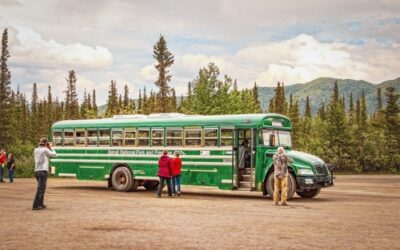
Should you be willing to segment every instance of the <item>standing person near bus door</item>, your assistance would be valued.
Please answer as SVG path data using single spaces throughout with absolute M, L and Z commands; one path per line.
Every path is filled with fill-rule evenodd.
M 275 206 L 279 204 L 279 191 L 281 191 L 281 201 L 283 206 L 287 206 L 287 183 L 288 169 L 288 165 L 289 163 L 293 163 L 293 161 L 290 156 L 287 155 L 283 147 L 278 147 L 277 153 L 275 153 L 273 157 L 274 163 L 274 196 L 273 198 Z
M 167 182 L 168 196 L 172 197 L 171 184 L 171 178 L 172 174 L 171 167 L 171 160 L 166 150 L 164 150 L 162 155 L 159 160 L 158 164 L 159 168 L 158 170 L 159 182 L 157 193 L 157 197 L 160 198 L 163 187 L 165 181 Z
M 4 171 L 4 167 L 6 160 L 6 154 L 5 150 L 1 149 L 0 152 L 0 182 L 4 182 L 3 177 Z
M 175 151 L 174 153 L 174 157 L 172 160 L 172 193 L 175 195 L 180 196 L 181 191 L 180 182 L 181 172 L 182 162 L 180 158 L 178 157 L 180 156 L 179 151 Z
M 51 145 L 46 138 L 41 138 L 38 147 L 34 149 L 35 167 L 35 176 L 37 180 L 38 185 L 36 194 L 34 199 L 33 206 L 32 210 L 36 210 L 45 209 L 47 205 L 44 205 L 44 196 L 46 188 L 48 174 L 49 166 L 48 158 L 56 156 L 56 152 L 51 149 Z
M 13 183 L 14 176 L 14 172 L 16 164 L 15 163 L 15 159 L 13 155 L 9 153 L 7 163 L 6 168 L 7 166 L 8 172 L 9 182 L 12 183 Z

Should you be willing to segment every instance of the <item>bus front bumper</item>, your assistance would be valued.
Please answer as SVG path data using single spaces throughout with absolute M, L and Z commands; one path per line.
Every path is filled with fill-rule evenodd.
M 335 185 L 334 184 L 333 180 L 334 178 L 332 174 L 329 176 L 318 175 L 314 176 L 298 176 L 296 177 L 297 187 L 298 190 L 309 190 L 328 187 Z

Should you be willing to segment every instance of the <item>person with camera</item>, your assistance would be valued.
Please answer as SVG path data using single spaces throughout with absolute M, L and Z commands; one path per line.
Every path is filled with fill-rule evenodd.
M 49 166 L 48 158 L 55 157 L 57 153 L 51 149 L 51 143 L 48 142 L 47 138 L 41 138 L 38 147 L 34 149 L 35 167 L 35 175 L 38 184 L 36 194 L 34 199 L 33 206 L 32 210 L 38 210 L 45 209 L 47 205 L 44 205 L 44 196 L 46 188 L 48 174 Z

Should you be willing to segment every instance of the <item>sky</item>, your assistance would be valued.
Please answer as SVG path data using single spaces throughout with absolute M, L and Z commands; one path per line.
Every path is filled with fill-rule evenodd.
M 131 98 L 137 98 L 139 89 L 156 89 L 157 72 L 154 67 L 153 47 L 160 35 L 164 36 L 175 61 L 170 70 L 172 77 L 170 85 L 176 89 L 178 95 L 185 94 L 188 82 L 195 79 L 200 69 L 213 61 L 220 69 L 222 79 L 225 74 L 237 80 L 239 88 L 251 88 L 256 81 L 258 86 L 275 86 L 279 80 L 287 85 L 306 82 L 321 77 L 348 78 L 378 83 L 400 77 L 400 0 L 348 0 L 322 1 L 254 0 L 162 0 L 112 1 L 106 0 L 86 1 L 66 0 L 62 1 L 48 0 L 0 0 L 0 30 L 8 29 L 10 57 L 8 63 L 12 76 L 12 89 L 20 88 L 30 98 L 33 82 L 37 82 L 39 97 L 46 97 L 48 85 L 52 87 L 53 95 L 64 98 L 68 71 L 72 69 L 76 71 L 78 93 L 81 100 L 85 89 L 89 92 L 96 88 L 97 101 L 99 105 L 106 103 L 110 81 L 116 80 L 118 89 L 121 94 L 126 83 L 129 87 Z

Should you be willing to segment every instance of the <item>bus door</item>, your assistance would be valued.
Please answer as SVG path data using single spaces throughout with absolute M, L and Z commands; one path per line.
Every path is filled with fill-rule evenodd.
M 254 129 L 238 129 L 234 132 L 238 135 L 235 137 L 239 139 L 235 143 L 235 147 L 237 149 L 235 153 L 237 157 L 236 158 L 236 181 L 238 189 L 243 190 L 254 190 L 255 184 L 255 134 L 256 134 Z

